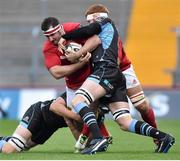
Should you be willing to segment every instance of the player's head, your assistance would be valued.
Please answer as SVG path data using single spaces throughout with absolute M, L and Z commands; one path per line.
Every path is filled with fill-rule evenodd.
M 85 12 L 85 16 L 87 21 L 90 23 L 92 22 L 101 20 L 108 17 L 109 11 L 107 7 L 101 4 L 94 4 L 89 7 L 88 8 Z
M 62 24 L 61 26 L 57 18 L 53 17 L 47 17 L 49 18 L 45 18 L 41 24 L 41 30 L 42 30 L 44 35 L 52 42 L 56 45 L 57 45 L 61 37 L 64 33 L 64 30 Z

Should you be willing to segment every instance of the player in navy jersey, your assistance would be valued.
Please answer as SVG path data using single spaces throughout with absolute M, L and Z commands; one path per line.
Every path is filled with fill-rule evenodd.
M 119 70 L 117 61 L 118 47 L 118 35 L 117 31 L 112 22 L 108 17 L 108 11 L 106 7 L 102 5 L 93 5 L 88 8 L 89 12 L 87 17 L 91 18 L 92 17 L 95 22 L 89 25 L 76 30 L 76 31 L 64 35 L 63 38 L 67 39 L 86 38 L 92 36 L 94 33 L 95 26 L 100 27 L 95 32 L 95 34 L 98 34 L 101 41 L 101 45 L 97 47 L 93 53 L 92 59 L 93 71 L 92 73 L 86 80 L 77 92 L 75 97 L 72 102 L 73 105 L 76 112 L 79 113 L 83 120 L 89 127 L 90 131 L 94 134 L 94 138 L 88 147 L 81 152 L 84 154 L 92 154 L 99 151 L 104 151 L 107 147 L 106 143 L 95 130 L 96 128 L 96 123 L 88 110 L 88 105 L 95 100 L 102 97 L 101 101 L 108 104 L 114 118 L 123 130 L 138 134 L 155 138 L 159 140 L 159 145 L 155 152 L 160 152 L 167 153 L 170 148 L 174 143 L 175 139 L 170 135 L 160 131 L 146 123 L 132 118 L 129 111 L 129 107 L 126 94 L 126 84 L 125 79 L 123 75 Z M 90 50 L 88 42 L 77 52 L 66 55 L 71 62 L 80 57 Z
M 56 131 L 60 128 L 67 127 L 66 121 L 63 116 L 65 116 L 71 119 L 81 122 L 81 117 L 76 114 L 70 110 L 66 109 L 65 105 L 61 104 L 61 116 L 57 115 L 49 110 L 51 105 L 54 100 L 49 100 L 45 101 L 40 101 L 35 103 L 28 108 L 22 118 L 19 124 L 14 132 L 12 136 L 2 137 L 0 137 L 0 152 L 6 153 L 10 153 L 19 152 L 30 149 L 31 148 L 40 144 L 44 144 L 53 134 Z M 74 127 L 73 132 L 78 134 L 78 136 L 80 132 L 80 128 L 79 130 Z M 66 95 L 64 92 L 60 97 L 56 98 L 58 99 L 62 98 L 65 100 Z

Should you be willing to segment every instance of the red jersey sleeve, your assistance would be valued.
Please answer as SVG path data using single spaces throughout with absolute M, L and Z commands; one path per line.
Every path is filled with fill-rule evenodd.
M 131 66 L 131 62 L 128 58 L 123 48 L 122 42 L 119 37 L 118 44 L 118 56 L 120 64 L 119 65 L 120 70 L 123 71 L 127 69 Z

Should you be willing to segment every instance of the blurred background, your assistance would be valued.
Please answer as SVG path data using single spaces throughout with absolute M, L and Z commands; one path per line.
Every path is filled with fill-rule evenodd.
M 71 21 L 85 23 L 84 12 L 89 5 L 96 3 L 101 3 L 107 6 L 110 11 L 110 16 L 116 24 L 123 42 L 127 54 L 134 66 L 137 75 L 145 90 L 150 102 L 154 109 L 155 113 L 158 118 L 179 118 L 180 110 L 179 106 L 180 102 L 180 24 L 180 0 L 101 0 L 15 0 L 0 0 L 0 118 L 8 118 L 15 119 L 20 118 L 29 105 L 37 101 L 54 98 L 65 89 L 64 80 L 55 80 L 48 72 L 43 63 L 42 48 L 44 37 L 41 32 L 40 27 L 42 20 L 46 17 L 53 16 L 57 17 L 62 22 Z M 133 115 L 137 115 L 135 111 L 132 110 Z

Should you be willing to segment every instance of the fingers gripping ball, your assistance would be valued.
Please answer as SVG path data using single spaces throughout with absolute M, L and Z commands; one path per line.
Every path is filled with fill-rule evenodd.
M 79 51 L 82 46 L 83 45 L 73 42 L 68 43 L 65 47 L 65 52 L 75 52 Z

